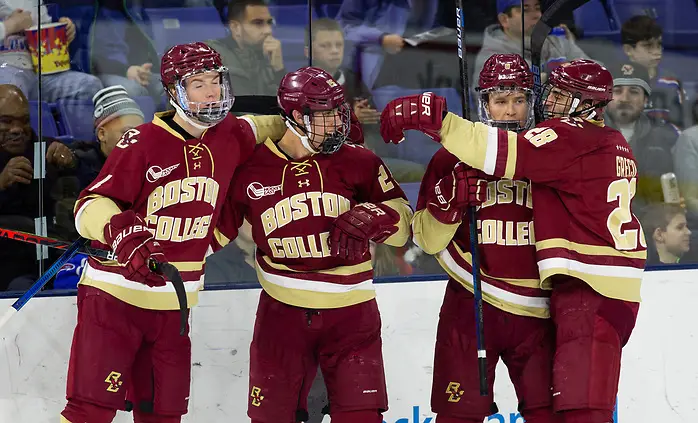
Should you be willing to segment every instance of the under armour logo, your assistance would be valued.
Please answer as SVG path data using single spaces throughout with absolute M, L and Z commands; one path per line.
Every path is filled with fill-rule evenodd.
M 306 179 L 302 181 L 299 180 L 298 182 L 298 186 L 299 188 L 304 186 L 309 187 L 310 183 L 309 179 Z
M 195 162 L 193 167 L 195 171 L 196 170 L 201 168 L 201 163 L 199 162 Z

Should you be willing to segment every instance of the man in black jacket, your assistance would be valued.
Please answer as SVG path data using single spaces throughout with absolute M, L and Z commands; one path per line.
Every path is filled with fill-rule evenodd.
M 13 85 L 0 85 L 0 227 L 34 233 L 36 218 L 46 217 L 47 226 L 52 236 L 61 235 L 67 236 L 72 228 L 54 224 L 55 210 L 56 204 L 70 196 L 76 197 L 79 192 L 77 185 L 69 177 L 75 165 L 75 156 L 64 144 L 52 139 L 45 139 L 47 146 L 45 176 L 34 170 L 40 165 L 34 162 L 35 157 L 34 150 L 37 137 L 30 125 L 29 103 L 20 89 Z M 0 291 L 10 288 L 25 289 L 38 275 L 38 270 L 36 250 L 34 246 L 0 238 L 0 262 L 4 271 L 0 274 Z

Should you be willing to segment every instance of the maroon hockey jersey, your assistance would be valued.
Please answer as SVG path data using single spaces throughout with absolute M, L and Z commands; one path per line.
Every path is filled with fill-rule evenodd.
M 486 200 L 478 209 L 477 215 L 482 291 L 484 301 L 502 310 L 518 315 L 549 318 L 549 301 L 550 291 L 541 289 L 535 255 L 531 184 L 528 180 L 492 180 L 488 184 Z M 414 241 L 427 253 L 433 254 L 450 277 L 462 284 L 468 290 L 473 291 L 472 258 L 470 245 L 469 220 L 467 211 L 461 224 L 447 225 L 436 220 L 426 208 L 429 194 L 440 179 L 450 174 L 459 160 L 445 149 L 440 149 L 433 157 L 422 180 L 416 211 L 412 221 Z
M 252 154 L 257 137 L 282 134 L 285 128 L 280 118 L 268 116 L 237 118 L 230 114 L 220 123 L 204 132 L 201 138 L 186 138 L 162 120 L 175 112 L 167 112 L 156 115 L 153 121 L 126 132 L 109 156 L 99 175 L 81 194 L 75 206 L 76 227 L 82 236 L 94 240 L 93 247 L 111 249 L 105 243 L 103 232 L 111 217 L 129 208 L 143 217 L 154 237 L 162 246 L 167 260 L 178 268 L 184 281 L 190 307 L 198 302 L 197 292 L 203 287 L 203 269 L 205 257 L 209 251 L 215 226 L 233 175 L 238 166 Z M 179 308 L 172 284 L 161 287 L 149 287 L 137 281 L 129 280 L 120 274 L 117 261 L 107 261 L 91 258 L 81 277 L 80 283 L 98 288 L 130 304 L 146 309 L 175 310 Z
M 464 162 L 495 176 L 515 179 L 526 178 L 532 180 L 537 258 L 541 280 L 545 281 L 555 275 L 569 275 L 583 280 L 605 297 L 640 302 L 640 287 L 646 256 L 646 241 L 638 219 L 631 212 L 631 204 L 637 186 L 637 165 L 629 146 L 621 134 L 599 122 L 590 121 L 579 118 L 564 118 L 549 120 L 522 134 L 518 134 L 468 121 L 449 113 L 441 126 L 442 145 Z
M 221 223 L 222 233 L 218 236 L 221 245 L 234 238 L 244 217 L 251 223 L 253 236 L 256 246 L 256 269 L 260 283 L 267 293 L 281 302 L 296 306 L 319 309 L 343 307 L 372 299 L 375 295 L 372 279 L 373 274 L 370 253 L 365 254 L 358 262 L 331 257 L 328 242 L 331 224 L 337 217 L 357 204 L 368 202 L 385 204 L 398 212 L 400 219 L 395 224 L 399 229 L 384 242 L 389 245 L 403 246 L 409 238 L 409 224 L 412 212 L 405 195 L 380 158 L 369 150 L 359 145 L 345 144 L 336 153 L 329 155 L 318 154 L 302 160 L 290 160 L 272 140 L 268 139 L 264 144 L 258 146 L 249 161 L 238 170 L 231 189 L 232 196 L 225 206 Z

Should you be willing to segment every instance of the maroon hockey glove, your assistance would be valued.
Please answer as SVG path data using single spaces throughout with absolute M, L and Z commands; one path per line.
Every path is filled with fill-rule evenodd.
M 428 199 L 427 209 L 432 216 L 440 222 L 446 224 L 453 224 L 462 222 L 464 209 L 468 206 L 477 206 L 481 204 L 485 201 L 487 193 L 487 180 L 482 178 L 483 174 L 475 169 L 468 168 L 464 163 L 460 162 L 456 164 L 452 173 L 439 180 L 434 187 Z
M 104 237 L 117 257 L 117 261 L 121 264 L 121 273 L 127 279 L 145 284 L 149 286 L 163 286 L 167 283 L 163 277 L 151 271 L 148 264 L 151 258 L 161 263 L 167 262 L 160 244 L 153 239 L 152 233 L 148 230 L 143 218 L 131 210 L 128 210 L 112 217 L 104 230 Z
M 369 241 L 380 243 L 399 230 L 396 225 L 400 218 L 398 213 L 386 205 L 369 203 L 363 203 L 355 206 L 350 210 L 342 214 L 333 222 L 330 237 L 330 251 L 332 256 L 350 260 L 360 260 L 369 249 Z
M 440 132 L 444 116 L 447 111 L 445 98 L 426 91 L 422 94 L 400 97 L 389 102 L 383 111 L 380 119 L 381 123 L 380 132 L 385 142 L 399 144 L 404 138 L 404 130 L 419 130 L 437 142 L 441 142 Z

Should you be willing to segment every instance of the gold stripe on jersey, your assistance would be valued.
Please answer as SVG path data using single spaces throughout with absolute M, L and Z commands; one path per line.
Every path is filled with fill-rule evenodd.
M 81 199 L 75 204 L 76 212 L 75 224 L 78 232 L 82 237 L 93 240 L 96 240 L 106 244 L 104 236 L 104 229 L 112 217 L 123 212 L 113 200 L 97 194 L 89 194 Z
M 324 192 L 324 179 L 319 164 L 318 165 L 317 161 L 313 160 L 313 162 L 315 165 L 317 169 L 320 180 L 320 191 L 323 192 Z
M 508 151 L 506 164 L 504 178 L 509 179 L 513 179 L 516 170 L 517 150 L 518 146 L 517 133 L 509 131 L 507 131 L 508 141 L 507 147 Z
M 388 237 L 383 243 L 395 247 L 401 247 L 405 245 L 409 239 L 410 235 L 410 224 L 413 214 L 413 212 L 407 200 L 403 198 L 396 198 L 384 201 L 381 204 L 391 208 L 399 214 L 399 221 L 394 224 L 399 229 L 395 233 Z
M 491 174 L 485 165 L 487 154 L 494 154 L 496 157 L 496 131 L 490 132 L 486 125 L 465 120 L 450 112 L 448 112 L 442 123 L 442 127 L 440 131 L 441 139 L 441 143 L 444 148 L 456 156 L 460 160 L 471 166 L 479 169 L 483 169 L 486 173 Z M 488 140 L 494 136 L 494 148 Z M 488 139 L 487 144 L 479 141 L 483 139 Z
M 257 144 L 265 142 L 269 137 L 273 140 L 280 140 L 288 128 L 280 115 L 245 115 L 240 118 L 252 123 L 251 125 L 255 134 Z
M 218 228 L 215 228 L 213 233 L 216 240 L 221 247 L 224 247 L 230 243 L 230 239 L 223 234 Z
M 179 310 L 179 304 L 172 284 L 168 284 L 163 287 L 149 287 L 138 282 L 126 280 L 120 273 L 96 269 L 88 265 L 83 272 L 79 284 L 95 287 L 127 303 L 140 308 L 154 310 Z M 203 286 L 203 276 L 198 280 L 184 283 L 187 295 L 188 307 L 194 307 L 198 302 L 198 292 Z
M 616 299 L 635 302 L 641 302 L 640 291 L 643 269 L 619 266 L 592 265 L 564 258 L 550 258 L 539 261 L 539 269 L 542 281 L 548 282 L 554 275 L 568 275 L 584 281 L 600 294 L 606 297 Z
M 327 309 L 345 307 L 361 303 L 375 298 L 375 291 L 371 278 L 353 285 L 346 285 L 306 280 L 265 272 L 258 263 L 256 269 L 259 281 L 265 291 L 271 296 L 279 301 L 292 306 L 315 309 Z
M 416 245 L 428 254 L 432 255 L 436 254 L 446 248 L 458 229 L 461 223 L 445 224 L 435 219 L 427 209 L 423 209 L 415 212 L 411 223 L 413 234 L 413 239 Z
M 347 266 L 343 266 L 327 269 L 309 271 L 297 270 L 291 268 L 285 265 L 273 262 L 268 256 L 264 255 L 263 259 L 266 265 L 277 270 L 289 272 L 306 273 L 311 273 L 324 275 L 347 276 L 369 271 L 372 269 L 372 263 L 370 259 L 362 263 Z
M 516 286 L 529 288 L 549 290 L 552 287 L 541 287 L 540 279 L 512 278 L 505 278 L 493 276 L 480 269 L 481 274 L 486 277 L 502 282 Z M 472 268 L 472 254 L 469 252 L 465 252 L 459 247 L 457 243 L 453 242 L 452 244 L 459 256 Z
M 270 138 L 267 138 L 264 142 L 264 144 L 269 150 L 277 156 L 286 161 L 288 161 L 288 157 L 281 152 L 278 148 L 274 141 Z M 284 171 L 282 174 L 285 174 L 285 168 Z M 283 182 L 282 185 L 283 187 Z
M 176 111 L 172 110 L 171 111 L 167 111 L 155 113 L 152 122 L 154 125 L 159 127 L 163 129 L 176 138 L 184 142 L 187 141 L 177 131 L 173 129 L 161 119 L 165 117 L 174 115 Z
M 550 318 L 549 297 L 531 297 L 510 292 L 504 289 L 491 284 L 481 279 L 483 301 L 506 312 L 517 315 L 530 317 L 543 318 Z M 473 279 L 471 271 L 459 265 L 453 258 L 448 249 L 444 249 L 439 254 L 435 256 L 439 263 L 449 276 L 458 282 L 470 292 L 474 292 L 473 283 Z M 463 252 L 458 249 L 460 254 Z M 492 279 L 501 280 L 496 278 L 490 278 Z
M 211 152 L 210 148 L 205 144 L 203 144 L 203 146 L 207 151 L 209 155 L 209 157 L 211 161 L 211 178 L 213 178 L 215 173 L 215 164 L 213 155 Z
M 647 255 L 646 251 L 621 251 L 609 246 L 601 246 L 577 243 L 560 238 L 555 238 L 535 242 L 537 251 L 554 248 L 560 248 L 576 252 L 584 255 L 603 256 L 610 256 L 627 258 L 632 259 L 646 259 Z

